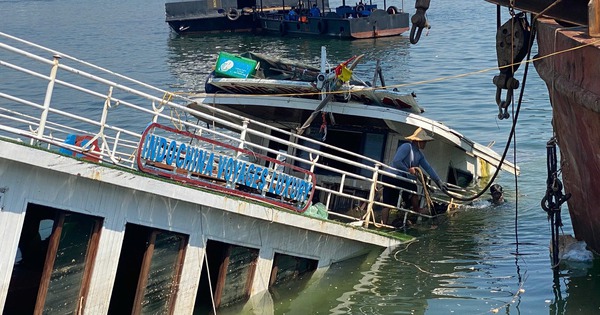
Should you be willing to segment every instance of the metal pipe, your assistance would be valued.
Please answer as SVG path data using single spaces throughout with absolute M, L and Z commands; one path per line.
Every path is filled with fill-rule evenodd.
M 591 37 L 600 37 L 600 0 L 590 0 L 588 4 L 588 15 L 589 23 L 588 21 L 589 35 Z
M 51 69 L 50 78 L 47 88 L 43 106 L 43 110 L 41 116 L 39 125 L 37 131 L 37 137 L 42 137 L 43 136 L 46 123 L 51 101 L 54 85 L 56 78 L 58 67 L 60 56 L 55 54 L 53 57 L 53 65 Z

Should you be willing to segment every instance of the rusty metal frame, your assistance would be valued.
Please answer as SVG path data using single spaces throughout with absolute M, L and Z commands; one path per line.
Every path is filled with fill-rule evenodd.
M 543 15 L 550 18 L 578 25 L 588 25 L 588 0 L 572 0 L 568 1 L 561 1 L 548 10 Z M 518 10 L 529 12 L 537 14 L 543 11 L 551 5 L 558 1 L 555 0 L 486 0 L 484 1 L 507 7 L 512 7 Z

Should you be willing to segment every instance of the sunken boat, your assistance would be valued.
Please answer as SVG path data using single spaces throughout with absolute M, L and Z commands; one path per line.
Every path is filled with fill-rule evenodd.
M 326 207 L 314 199 L 315 193 L 337 196 L 340 192 L 317 185 L 317 175 L 301 163 L 330 168 L 330 177 L 338 182 L 347 175 L 335 166 L 280 152 L 285 147 L 321 154 L 309 145 L 274 140 L 267 147 L 250 144 L 245 136 L 268 138 L 285 131 L 244 119 L 235 133 L 211 127 L 222 124 L 234 129 L 229 121 L 203 114 L 184 105 L 194 101 L 148 85 L 59 52 L 0 32 L 0 65 L 3 75 L 27 86 L 16 89 L 6 85 L 0 86 L 0 175 L 0 309 L 6 314 L 75 313 L 103 314 L 124 313 L 186 313 L 212 311 L 247 300 L 272 288 L 327 269 L 331 264 L 375 251 L 386 251 L 413 238 L 391 228 L 365 224 L 359 219 L 330 216 Z M 340 150 L 329 146 L 328 162 L 343 165 L 356 162 L 344 157 Z M 346 195 L 347 204 L 368 201 L 364 196 Z M 201 116 L 210 123 L 199 122 L 194 116 Z M 363 165 L 365 174 L 376 169 Z
M 408 214 L 414 214 L 404 199 L 392 205 L 380 202 L 380 189 L 372 190 L 373 185 L 386 189 L 397 189 L 387 186 L 376 173 L 387 176 L 390 163 L 399 145 L 406 142 L 406 138 L 420 128 L 428 133 L 435 140 L 423 150 L 436 173 L 453 188 L 449 196 L 431 186 L 431 202 L 421 197 L 421 206 L 431 208 L 430 219 L 454 206 L 451 197 L 462 198 L 474 194 L 469 189 L 486 179 L 499 169 L 518 174 L 519 168 L 504 160 L 490 147 L 479 144 L 440 122 L 425 117 L 414 93 L 404 93 L 363 81 L 351 71 L 360 60 L 360 55 L 340 62 L 331 62 L 336 67 L 328 67 L 326 49 L 322 47 L 321 68 L 255 53 L 241 54 L 255 59 L 227 54 L 218 56 L 215 72 L 207 80 L 206 92 L 192 97 L 195 101 L 187 106 L 211 117 L 219 117 L 230 122 L 219 127 L 231 128 L 249 119 L 262 125 L 280 128 L 281 132 L 271 134 L 271 138 L 249 137 L 249 142 L 279 150 L 278 157 L 304 157 L 324 165 L 312 167 L 311 162 L 298 164 L 317 173 L 317 186 L 326 188 L 316 198 L 334 213 L 346 213 L 351 209 L 359 209 L 368 218 L 371 199 L 375 208 L 394 208 L 402 225 L 406 222 Z M 345 166 L 331 160 L 337 154 L 329 151 L 332 146 L 342 149 L 344 157 L 353 161 Z M 357 196 L 368 203 L 348 201 L 347 196 Z M 366 98 L 367 90 L 369 95 L 389 95 L 379 100 Z M 344 175 L 335 179 L 332 167 L 339 169 Z M 362 170 L 363 165 L 376 168 L 376 172 Z M 274 144 L 285 139 L 295 144 Z M 309 146 L 312 150 L 298 149 L 296 145 Z M 206 121 L 206 115 L 197 117 Z

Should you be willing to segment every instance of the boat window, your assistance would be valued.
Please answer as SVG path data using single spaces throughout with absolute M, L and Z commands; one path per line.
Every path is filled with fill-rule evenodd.
M 372 133 L 364 133 L 364 139 L 363 146 L 361 152 L 361 154 L 373 159 L 379 161 L 383 162 L 383 157 L 386 138 L 384 134 Z M 360 174 L 364 176 L 370 176 L 370 173 L 365 170 L 361 170 Z M 364 164 L 373 165 L 373 163 L 364 160 L 360 161 Z
M 383 157 L 386 138 L 385 134 L 365 131 L 341 130 L 330 129 L 327 134 L 325 143 L 344 149 L 344 150 L 366 156 L 378 161 L 382 161 Z M 355 173 L 365 176 L 370 177 L 371 173 L 367 170 L 361 169 L 341 161 L 321 157 L 320 162 L 329 166 L 345 171 Z M 322 151 L 350 161 L 364 163 L 373 167 L 373 163 L 346 153 L 342 153 L 328 148 L 323 148 Z M 327 174 L 329 171 L 322 169 L 317 169 L 316 174 Z M 318 129 L 310 133 L 319 135 Z
M 449 166 L 448 171 L 448 183 L 456 185 L 463 187 L 467 187 L 473 180 L 473 174 L 464 170 L 458 169 L 451 166 Z
M 181 234 L 128 223 L 125 230 L 125 235 L 122 247 L 114 286 L 109 307 L 109 313 L 172 313 L 174 305 L 180 272 L 187 243 L 187 236 Z
M 101 218 L 71 212 L 33 204 L 29 204 L 27 209 L 19 243 L 21 258 L 15 265 L 9 289 L 5 313 L 75 313 L 82 309 L 87 293 L 88 285 L 102 222 Z
M 202 266 L 202 272 L 193 312 L 194 314 L 209 313 L 214 308 L 226 307 L 245 301 L 249 298 L 259 252 L 258 249 L 235 245 L 212 240 L 207 240 L 205 261 Z
M 270 282 L 269 281 L 270 287 L 288 283 L 293 280 L 299 280 L 310 276 L 316 269 L 319 261 L 311 259 L 298 257 L 279 253 L 275 253 Z

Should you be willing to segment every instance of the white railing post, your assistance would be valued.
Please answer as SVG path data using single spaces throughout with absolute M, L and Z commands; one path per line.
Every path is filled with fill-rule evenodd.
M 95 139 L 102 140 L 101 144 L 99 144 L 101 157 L 104 155 L 105 147 L 105 139 L 104 132 L 106 124 L 107 117 L 108 115 L 108 111 L 111 107 L 111 101 L 113 90 L 113 86 L 110 86 L 109 89 L 106 100 L 105 100 L 103 108 L 102 115 L 100 123 L 100 130 L 98 134 L 89 142 L 91 147 L 91 141 L 92 143 Z
M 39 125 L 37 131 L 37 136 L 41 138 L 43 136 L 46 123 L 51 101 L 54 86 L 57 73 L 60 56 L 55 54 L 53 57 L 53 65 L 51 69 L 50 75 L 50 79 L 48 84 L 43 106 L 43 110 L 40 119 Z
M 600 37 L 600 0 L 590 0 L 588 4 L 588 17 L 589 23 L 588 21 L 589 35 L 591 37 Z
M 379 174 L 379 170 L 381 166 L 381 164 L 377 163 L 376 165 L 375 163 L 375 168 L 373 173 L 371 185 L 367 207 L 367 211 L 365 220 L 363 224 L 363 225 L 367 229 L 372 215 L 374 218 L 373 210 L 373 206 L 376 193 L 377 185 L 377 181 Z
M 240 140 L 241 140 L 238 146 L 239 149 L 244 149 L 245 144 L 246 140 L 246 136 L 249 123 L 249 120 L 247 119 L 243 119 L 242 124 L 242 129 L 240 133 Z M 242 152 L 238 151 L 238 154 L 237 152 L 236 157 L 240 157 L 242 154 Z

